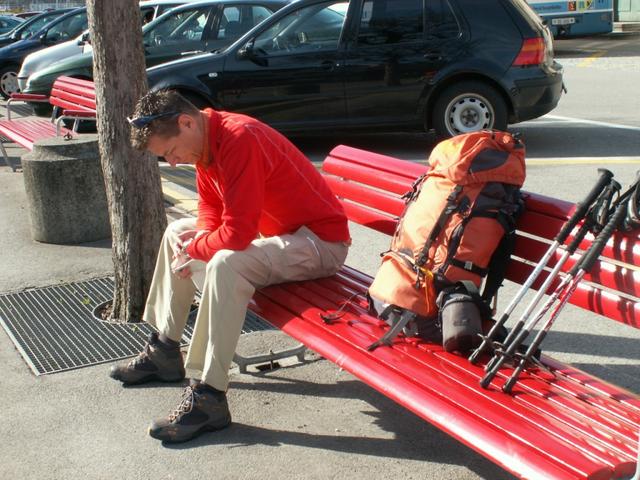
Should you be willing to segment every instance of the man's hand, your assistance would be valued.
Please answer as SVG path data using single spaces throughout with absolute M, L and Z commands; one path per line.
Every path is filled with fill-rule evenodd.
M 171 269 L 173 273 L 182 279 L 188 279 L 192 277 L 192 273 L 188 265 L 194 260 L 185 255 L 180 253 L 177 255 L 175 255 L 171 264 Z
M 177 241 L 173 248 L 174 252 L 173 258 L 175 259 L 176 257 L 184 247 L 187 244 L 195 238 L 198 234 L 199 230 L 185 230 L 177 235 Z

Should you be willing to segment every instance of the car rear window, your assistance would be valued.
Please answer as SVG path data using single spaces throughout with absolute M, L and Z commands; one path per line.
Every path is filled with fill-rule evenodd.
M 544 25 L 542 20 L 529 4 L 524 0 L 509 0 L 509 4 L 510 3 L 520 12 L 522 16 L 527 22 L 534 30 L 538 30 L 544 28 Z
M 448 0 L 428 0 L 426 3 L 426 29 L 428 37 L 440 39 L 451 39 L 459 36 L 461 32 L 460 27 L 452 8 Z

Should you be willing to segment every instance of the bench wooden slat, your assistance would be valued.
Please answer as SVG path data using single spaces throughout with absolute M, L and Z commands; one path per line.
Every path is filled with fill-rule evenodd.
M 640 271 L 613 263 L 606 257 L 599 257 L 602 259 L 596 262 L 590 272 L 585 275 L 584 279 L 597 285 L 605 285 L 614 290 L 633 297 L 640 297 Z M 549 246 L 529 237 L 518 236 L 514 252 L 514 256 L 536 263 Z M 560 270 L 565 273 L 569 271 L 581 257 L 583 252 L 578 252 L 569 257 L 569 258 Z M 559 248 L 551 257 L 547 265 L 550 269 L 555 267 L 565 251 Z M 543 276 L 533 284 L 537 290 L 545 277 Z
M 330 152 L 329 156 L 325 162 L 330 170 L 334 164 L 343 164 L 338 162 L 345 159 L 348 164 L 356 164 L 366 168 L 373 168 L 381 172 L 386 172 L 396 176 L 404 177 L 412 181 L 420 175 L 426 170 L 426 166 L 421 164 L 410 162 L 371 152 L 367 152 L 359 149 L 343 145 L 338 145 Z M 327 170 L 329 174 L 332 171 Z
M 548 216 L 538 211 L 532 210 L 528 203 L 526 203 L 527 210 L 518 223 L 518 230 L 530 234 L 546 239 L 550 241 L 555 237 L 568 218 L 558 218 L 554 216 Z M 622 232 L 616 232 L 607 243 L 602 253 L 602 256 L 633 265 L 640 265 L 640 247 L 633 241 L 634 235 Z M 583 249 L 587 248 L 593 240 L 594 236 L 589 233 L 580 246 Z M 572 234 L 566 243 L 568 244 L 573 238 Z M 577 233 L 577 228 L 573 230 L 573 234 Z
M 550 357 L 546 357 L 544 362 L 555 371 L 560 373 L 578 384 L 583 385 L 602 393 L 625 405 L 629 410 L 633 411 L 635 419 L 640 413 L 640 398 L 636 395 L 620 388 L 585 372 L 566 365 Z M 640 422 L 636 421 L 635 424 L 640 426 Z
M 396 195 L 392 195 L 383 191 L 367 188 L 358 183 L 341 180 L 339 177 L 331 176 L 325 176 L 325 179 L 336 196 L 346 198 L 355 203 L 362 203 L 367 205 L 371 208 L 376 209 L 394 216 L 399 216 L 404 210 L 405 206 L 405 202 Z
M 581 282 L 578 286 L 574 294 L 569 298 L 569 303 L 592 311 L 629 326 L 640 328 L 640 306 L 637 302 L 608 291 L 598 288 L 594 285 Z M 521 262 L 517 260 L 512 259 L 507 269 L 507 279 L 511 280 L 517 283 L 523 283 L 533 270 L 532 266 Z M 547 273 L 542 273 L 540 277 L 534 284 L 534 288 L 538 287 L 545 277 Z M 551 289 L 558 285 L 556 281 L 551 285 Z
M 95 102 L 80 102 L 78 97 L 75 98 L 70 96 L 63 98 L 59 96 L 53 96 L 55 92 L 52 91 L 52 96 L 50 99 L 50 104 L 54 106 L 60 107 L 61 109 L 65 109 L 84 110 L 90 112 L 96 109 Z
M 403 176 L 382 171 L 372 168 L 366 168 L 339 160 L 334 160 L 324 168 L 325 173 L 338 177 L 348 178 L 351 181 L 359 183 L 367 186 L 385 190 L 396 194 L 401 195 L 408 191 L 411 184 L 416 178 Z
M 367 227 L 388 235 L 392 235 L 395 229 L 396 219 L 393 217 L 356 204 L 348 201 L 343 201 L 343 207 L 350 220 Z
M 33 145 L 37 140 L 56 136 L 56 129 L 54 124 L 47 120 L 27 120 L 13 121 L 0 120 L 0 134 L 4 135 L 25 148 L 29 150 L 33 150 Z M 63 127 L 60 131 L 62 135 L 71 132 Z

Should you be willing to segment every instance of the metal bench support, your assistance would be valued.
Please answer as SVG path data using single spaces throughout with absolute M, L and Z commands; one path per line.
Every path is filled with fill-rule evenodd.
M 247 373 L 247 367 L 253 365 L 272 363 L 277 360 L 296 356 L 301 363 L 305 361 L 305 354 L 307 350 L 306 346 L 300 343 L 298 346 L 287 349 L 276 351 L 270 349 L 268 353 L 264 354 L 249 356 L 244 356 L 234 353 L 233 362 L 237 364 L 241 373 Z M 198 308 L 193 308 L 189 314 L 188 321 L 194 321 L 197 315 Z M 200 300 L 200 292 L 196 292 L 196 298 Z
M 0 150 L 4 158 L 6 165 L 10 167 L 14 173 L 17 171 L 17 168 L 10 159 L 7 153 L 3 143 L 4 142 L 0 141 Z
M 233 361 L 238 365 L 241 373 L 247 373 L 247 367 L 251 365 L 270 363 L 272 364 L 276 360 L 296 356 L 299 362 L 305 362 L 305 355 L 307 348 L 302 343 L 299 346 L 288 349 L 277 351 L 271 350 L 266 354 L 245 357 L 235 353 Z

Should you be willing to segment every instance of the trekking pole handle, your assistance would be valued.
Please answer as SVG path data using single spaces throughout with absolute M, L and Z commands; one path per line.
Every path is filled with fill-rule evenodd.
M 566 250 L 571 254 L 575 252 L 580 244 L 584 239 L 586 235 L 590 229 L 593 223 L 591 220 L 587 220 L 579 230 L 569 245 Z
M 601 232 L 599 233 L 591 247 L 586 253 L 581 261 L 575 264 L 570 273 L 575 275 L 579 269 L 588 272 L 589 272 L 602 252 L 607 242 L 614 232 L 619 226 L 626 215 L 627 205 L 626 203 L 621 203 L 616 208 L 615 212 Z
M 561 230 L 557 235 L 554 240 L 561 244 L 565 241 L 575 226 L 586 214 L 591 205 L 610 182 L 613 177 L 613 173 L 607 169 L 598 169 L 600 177 L 592 189 L 582 202 L 578 203 L 575 211 L 571 218 L 567 221 Z

